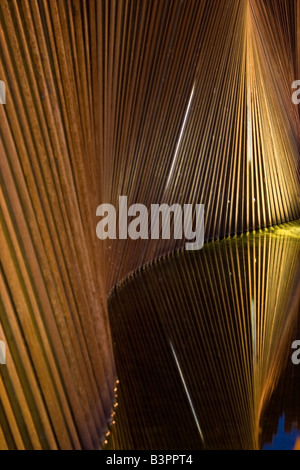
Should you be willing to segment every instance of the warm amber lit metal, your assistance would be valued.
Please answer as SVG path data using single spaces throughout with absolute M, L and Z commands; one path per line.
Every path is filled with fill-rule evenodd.
M 151 260 L 181 247 L 179 240 L 100 242 L 96 236 L 96 207 L 105 202 L 117 203 L 119 195 L 128 195 L 128 203 L 204 203 L 206 240 L 217 239 L 299 218 L 299 156 L 300 126 L 299 109 L 291 102 L 291 83 L 300 76 L 300 0 L 241 0 L 0 0 L 0 79 L 6 83 L 6 105 L 0 105 L 1 207 L 1 233 L 0 246 L 3 269 L 1 276 L 0 338 L 7 344 L 7 365 L 0 368 L 0 448 L 98 448 L 105 438 L 113 407 L 116 376 L 107 311 L 107 295 L 128 274 Z

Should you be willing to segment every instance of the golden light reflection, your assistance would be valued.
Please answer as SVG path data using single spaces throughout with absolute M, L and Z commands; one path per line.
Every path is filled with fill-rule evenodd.
M 298 223 L 208 244 L 199 252 L 180 252 L 160 260 L 137 272 L 118 287 L 109 300 L 109 307 L 117 370 L 120 380 L 120 406 L 125 414 L 133 449 L 259 449 L 276 433 L 278 421 L 282 414 L 300 430 L 300 401 L 297 384 L 286 375 L 286 370 L 296 371 L 291 361 L 291 344 L 296 339 L 299 325 L 299 269 L 300 237 L 289 236 L 299 231 Z M 271 415 L 268 407 L 279 390 L 289 398 L 281 409 L 281 399 L 274 402 Z M 117 416 L 113 446 L 118 445 L 118 429 L 123 433 L 122 419 Z M 285 375 L 284 383 L 279 381 Z
M 300 0 L 116 0 L 0 0 L 0 79 L 6 86 L 6 105 L 0 104 L 1 210 L 0 339 L 6 343 L 7 365 L 0 367 L 0 448 L 23 449 L 94 449 L 104 442 L 115 401 L 116 372 L 107 307 L 108 294 L 130 273 L 161 256 L 182 248 L 185 240 L 144 240 L 99 241 L 96 236 L 96 207 L 102 203 L 117 204 L 120 195 L 128 195 L 128 203 L 205 204 L 205 241 L 217 240 L 300 218 L 299 182 L 300 114 L 291 97 L 291 85 L 300 75 Z M 227 298 L 220 287 L 220 301 L 230 318 L 230 299 L 235 299 L 234 308 L 240 330 L 248 335 L 241 347 L 246 363 L 246 380 L 241 369 L 241 382 L 248 394 L 253 392 L 255 409 L 244 413 L 243 418 L 255 432 L 240 437 L 244 444 L 257 446 L 258 419 L 277 376 L 268 357 L 273 354 L 281 362 L 279 351 L 267 350 L 274 344 L 283 300 L 287 296 L 281 274 L 288 280 L 293 274 L 287 268 L 292 258 L 281 242 L 270 266 L 262 265 L 259 252 L 254 255 L 246 243 L 246 264 L 235 264 L 235 256 L 228 250 L 230 274 L 216 271 L 207 274 L 208 283 L 225 282 Z M 122 436 L 118 434 L 119 443 L 133 445 L 123 407 L 118 405 L 118 416 L 122 417 Z M 171 341 L 182 369 L 180 342 L 176 335 Z M 279 281 L 280 297 L 269 293 Z M 233 336 L 232 325 L 225 323 L 226 332 Z M 248 277 L 243 285 L 238 284 L 246 272 Z M 182 368 L 184 380 L 191 374 Z M 292 225 L 293 238 L 299 236 Z

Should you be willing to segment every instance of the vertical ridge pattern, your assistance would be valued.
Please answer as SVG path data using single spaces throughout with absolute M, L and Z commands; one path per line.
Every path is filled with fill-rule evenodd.
M 1 336 L 8 347 L 8 363 L 1 371 L 0 396 L 0 446 L 12 448 L 97 448 L 103 440 L 111 417 L 114 395 L 115 369 L 107 310 L 107 296 L 111 289 L 133 270 L 162 255 L 183 247 L 185 240 L 98 240 L 96 236 L 96 208 L 102 203 L 118 204 L 119 195 L 128 195 L 128 205 L 139 202 L 149 207 L 153 203 L 205 204 L 205 240 L 214 240 L 299 218 L 299 111 L 291 101 L 291 84 L 299 74 L 300 0 L 221 0 L 217 2 L 209 0 L 0 0 L 0 79 L 6 83 L 7 105 L 0 105 L 1 207 Z
M 291 344 L 295 338 L 299 316 L 299 225 L 289 224 L 257 234 L 252 234 L 210 243 L 198 252 L 180 252 L 151 263 L 128 278 L 109 297 L 109 308 L 117 369 L 120 381 L 118 396 L 119 408 L 125 409 L 129 432 L 124 444 L 123 416 L 117 411 L 112 443 L 118 443 L 121 449 L 258 449 L 265 443 L 263 439 L 268 422 L 262 428 L 262 419 L 271 399 L 276 392 L 280 377 L 291 361 Z M 283 395 L 287 400 L 278 399 L 270 420 L 274 426 L 270 432 L 275 434 L 278 420 L 284 414 L 292 414 L 295 428 L 300 431 L 299 413 L 300 409 L 299 393 L 292 401 L 288 400 L 292 384 L 292 380 L 285 382 Z M 122 439 L 118 440 L 119 427 Z
M 97 169 L 94 114 L 91 84 L 91 54 L 96 55 L 96 29 L 90 31 L 87 22 L 89 8 L 96 7 L 91 2 L 5 1 L 0 4 L 1 24 L 1 76 L 7 84 L 7 106 L 1 106 L 1 257 L 3 264 L 1 279 L 1 336 L 7 345 L 7 366 L 1 369 L 1 401 L 7 403 L 13 399 L 12 409 L 1 424 L 5 438 L 10 435 L 8 446 L 12 448 L 98 448 L 104 437 L 111 414 L 115 373 L 111 348 L 101 259 L 92 228 L 94 224 L 94 208 L 99 202 L 101 185 L 97 177 Z

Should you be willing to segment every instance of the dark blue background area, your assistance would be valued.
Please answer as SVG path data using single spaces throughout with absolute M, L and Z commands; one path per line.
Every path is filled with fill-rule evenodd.
M 284 427 L 285 419 L 284 415 L 279 419 L 277 434 L 274 436 L 272 444 L 266 444 L 262 450 L 292 450 L 294 449 L 297 438 L 300 437 L 300 433 L 294 429 L 289 433 L 285 432 Z

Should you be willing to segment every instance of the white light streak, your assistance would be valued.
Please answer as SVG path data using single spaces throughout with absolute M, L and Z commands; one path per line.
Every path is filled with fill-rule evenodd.
M 195 84 L 194 83 L 193 87 L 189 100 L 184 119 L 181 129 L 178 141 L 176 147 L 172 163 L 167 182 L 166 186 L 166 190 L 167 189 L 170 183 L 174 169 L 175 165 L 178 155 L 179 150 L 186 124 L 190 109 L 191 104 L 193 97 L 195 88 Z
M 193 404 L 190 395 L 185 381 L 183 375 L 178 359 L 171 341 L 170 340 L 170 344 L 172 351 L 180 376 L 191 408 L 198 431 L 202 441 L 203 441 L 204 444 L 204 437 L 201 429 L 199 423 Z

